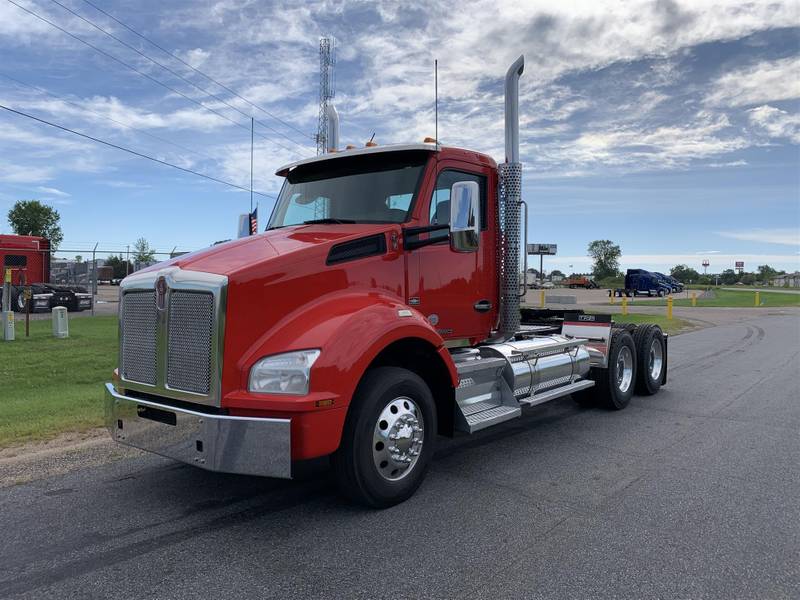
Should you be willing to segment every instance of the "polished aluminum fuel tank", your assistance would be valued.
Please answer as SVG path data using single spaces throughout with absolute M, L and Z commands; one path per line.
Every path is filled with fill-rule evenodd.
M 509 362 L 504 374 L 517 400 L 547 390 L 569 384 L 578 379 L 586 377 L 590 368 L 590 355 L 580 341 L 557 335 L 549 336 L 537 336 L 520 340 L 513 340 L 500 344 L 492 344 L 481 347 L 481 354 L 501 356 Z

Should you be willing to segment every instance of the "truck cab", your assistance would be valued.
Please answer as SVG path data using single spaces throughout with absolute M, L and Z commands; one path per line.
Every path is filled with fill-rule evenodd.
M 651 296 L 665 296 L 672 292 L 671 286 L 656 274 L 643 269 L 628 269 L 625 278 L 624 291 L 625 295 L 630 296 L 644 295 Z
M 506 76 L 507 161 L 499 165 L 486 154 L 429 142 L 331 152 L 278 168 L 284 182 L 265 232 L 183 256 L 128 276 L 121 284 L 119 365 L 106 389 L 107 423 L 114 440 L 211 470 L 274 477 L 291 477 L 293 462 L 329 455 L 336 480 L 344 494 L 371 507 L 386 507 L 408 498 L 421 483 L 438 435 L 470 434 L 520 416 L 524 408 L 569 395 L 582 403 L 624 409 L 634 392 L 655 393 L 666 381 L 667 337 L 651 325 L 636 331 L 613 327 L 608 316 L 542 312 L 521 308 L 520 259 L 523 242 L 521 171 L 515 137 L 517 80 L 523 69 L 521 56 Z
M 0 276 L 8 279 L 8 309 L 19 312 L 46 312 L 57 306 L 63 306 L 72 311 L 82 311 L 92 308 L 93 297 L 84 286 L 72 285 L 59 285 L 50 283 L 51 246 L 49 240 L 38 236 L 16 235 L 0 235 Z M 3 296 L 3 289 L 0 287 L 0 300 Z

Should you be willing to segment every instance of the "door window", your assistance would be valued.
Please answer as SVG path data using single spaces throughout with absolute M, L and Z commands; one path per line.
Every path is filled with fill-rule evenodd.
M 460 181 L 468 181 L 477 182 L 479 189 L 479 199 L 481 210 L 480 226 L 482 231 L 486 229 L 486 177 L 461 171 L 451 170 L 445 170 L 440 173 L 437 179 L 435 189 L 431 198 L 429 214 L 429 224 L 434 225 L 450 224 L 450 193 L 453 184 Z M 434 232 L 430 234 L 433 239 L 439 238 L 446 239 L 448 235 L 447 230 Z

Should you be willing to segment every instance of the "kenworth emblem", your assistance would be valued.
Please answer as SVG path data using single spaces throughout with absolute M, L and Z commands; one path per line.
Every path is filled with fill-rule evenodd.
M 156 305 L 158 310 L 161 311 L 165 310 L 166 302 L 167 284 L 164 276 L 160 276 L 156 281 L 155 287 L 156 297 Z

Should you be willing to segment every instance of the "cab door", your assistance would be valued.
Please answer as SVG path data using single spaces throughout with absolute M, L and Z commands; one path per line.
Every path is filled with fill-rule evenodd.
M 497 310 L 498 287 L 496 277 L 494 222 L 489 223 L 491 186 L 496 186 L 496 177 L 492 169 L 455 161 L 439 161 L 435 179 L 421 190 L 419 225 L 447 225 L 450 220 L 450 192 L 454 182 L 477 182 L 480 195 L 480 230 L 478 248 L 471 252 L 458 252 L 451 249 L 447 230 L 430 233 L 432 239 L 440 238 L 438 242 L 411 251 L 409 263 L 408 302 L 426 316 L 431 324 L 451 345 L 462 341 L 472 343 L 485 339 L 495 326 Z

